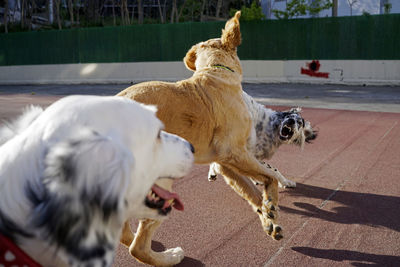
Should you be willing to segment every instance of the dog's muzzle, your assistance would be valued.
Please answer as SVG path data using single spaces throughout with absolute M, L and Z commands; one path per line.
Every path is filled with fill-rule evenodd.
M 280 138 L 282 141 L 286 141 L 290 139 L 291 139 L 294 134 L 296 126 L 296 122 L 294 119 L 290 118 L 290 119 L 284 121 L 281 126 L 280 131 Z
M 178 210 L 183 210 L 184 208 L 183 204 L 178 195 L 178 194 L 170 192 L 155 184 L 154 184 L 151 189 L 147 195 L 145 199 L 145 205 L 150 208 L 158 210 L 159 214 L 163 215 L 167 215 L 172 209 L 172 207 Z

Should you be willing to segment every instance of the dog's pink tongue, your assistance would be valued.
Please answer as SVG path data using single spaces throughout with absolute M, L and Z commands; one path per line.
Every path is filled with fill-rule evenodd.
M 152 187 L 152 191 L 154 191 L 157 195 L 165 200 L 164 207 L 162 208 L 166 208 L 168 205 L 168 200 L 174 199 L 172 200 L 174 200 L 173 204 L 172 204 L 175 209 L 182 211 L 184 210 L 184 208 L 183 204 L 178 195 L 178 194 L 170 192 L 166 190 L 155 184 Z

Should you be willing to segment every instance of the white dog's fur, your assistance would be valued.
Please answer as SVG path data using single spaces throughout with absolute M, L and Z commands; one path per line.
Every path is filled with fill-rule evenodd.
M 185 139 L 161 131 L 164 125 L 155 116 L 156 108 L 142 105 L 123 97 L 71 96 L 59 100 L 45 110 L 35 107 L 29 108 L 16 122 L 6 125 L 0 132 L 0 232 L 9 238 L 40 264 L 47 266 L 108 266 L 112 263 L 115 247 L 118 243 L 123 222 L 130 218 L 159 218 L 165 216 L 157 210 L 145 206 L 146 195 L 156 180 L 161 177 L 177 178 L 187 174 L 193 162 L 193 147 Z
M 305 142 L 309 142 L 316 138 L 316 132 L 313 130 L 309 121 L 305 121 L 300 115 L 301 109 L 295 108 L 285 112 L 275 111 L 264 106 L 258 103 L 250 96 L 247 93 L 243 92 L 243 98 L 250 113 L 253 125 L 250 138 L 248 139 L 247 146 L 248 150 L 252 152 L 259 161 L 270 159 L 282 143 L 283 144 L 294 144 L 303 148 Z M 286 178 L 275 168 L 268 164 L 267 168 L 273 168 L 276 173 L 276 178 L 278 179 L 280 187 L 295 187 L 296 183 Z M 211 163 L 209 169 L 208 178 L 211 182 L 215 180 L 219 172 L 219 165 L 216 163 Z

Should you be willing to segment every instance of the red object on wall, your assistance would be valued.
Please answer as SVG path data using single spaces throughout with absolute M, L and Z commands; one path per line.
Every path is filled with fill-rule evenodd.
M 311 62 L 306 64 L 308 68 L 308 69 L 301 67 L 301 74 L 310 75 L 308 76 L 323 78 L 329 78 L 329 73 L 325 72 L 318 72 L 319 69 L 321 65 L 320 64 L 318 60 L 314 60 Z

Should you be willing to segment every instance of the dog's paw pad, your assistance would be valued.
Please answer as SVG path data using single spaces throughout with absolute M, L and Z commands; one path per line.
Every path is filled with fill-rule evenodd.
M 278 207 L 272 203 L 271 199 L 269 199 L 264 201 L 264 205 L 262 207 L 262 211 L 264 215 L 267 219 L 269 219 L 273 220 L 277 218 L 278 211 Z
M 266 231 L 268 235 L 271 235 L 273 231 L 273 224 L 271 223 L 267 226 Z
M 274 235 L 273 234 L 273 238 L 278 241 L 282 239 L 283 237 L 284 236 L 279 233 L 278 233 Z
M 282 229 L 283 228 L 278 225 L 275 225 L 271 223 L 270 224 L 266 230 L 267 234 L 271 236 L 273 239 L 277 240 L 281 240 L 283 238 Z
M 268 222 L 266 222 L 264 229 L 265 232 L 275 240 L 279 240 L 283 238 L 282 227 L 278 225 L 274 224 L 270 221 Z
M 282 229 L 279 225 L 275 225 L 274 230 L 272 234 L 272 236 L 275 240 L 279 240 L 283 238 Z
M 209 175 L 208 178 L 209 181 L 216 181 L 217 179 L 217 175 Z
M 278 240 L 282 239 L 283 237 L 282 228 L 278 225 L 274 225 L 273 230 L 272 232 L 271 230 L 271 234 L 270 234 L 273 239 Z

